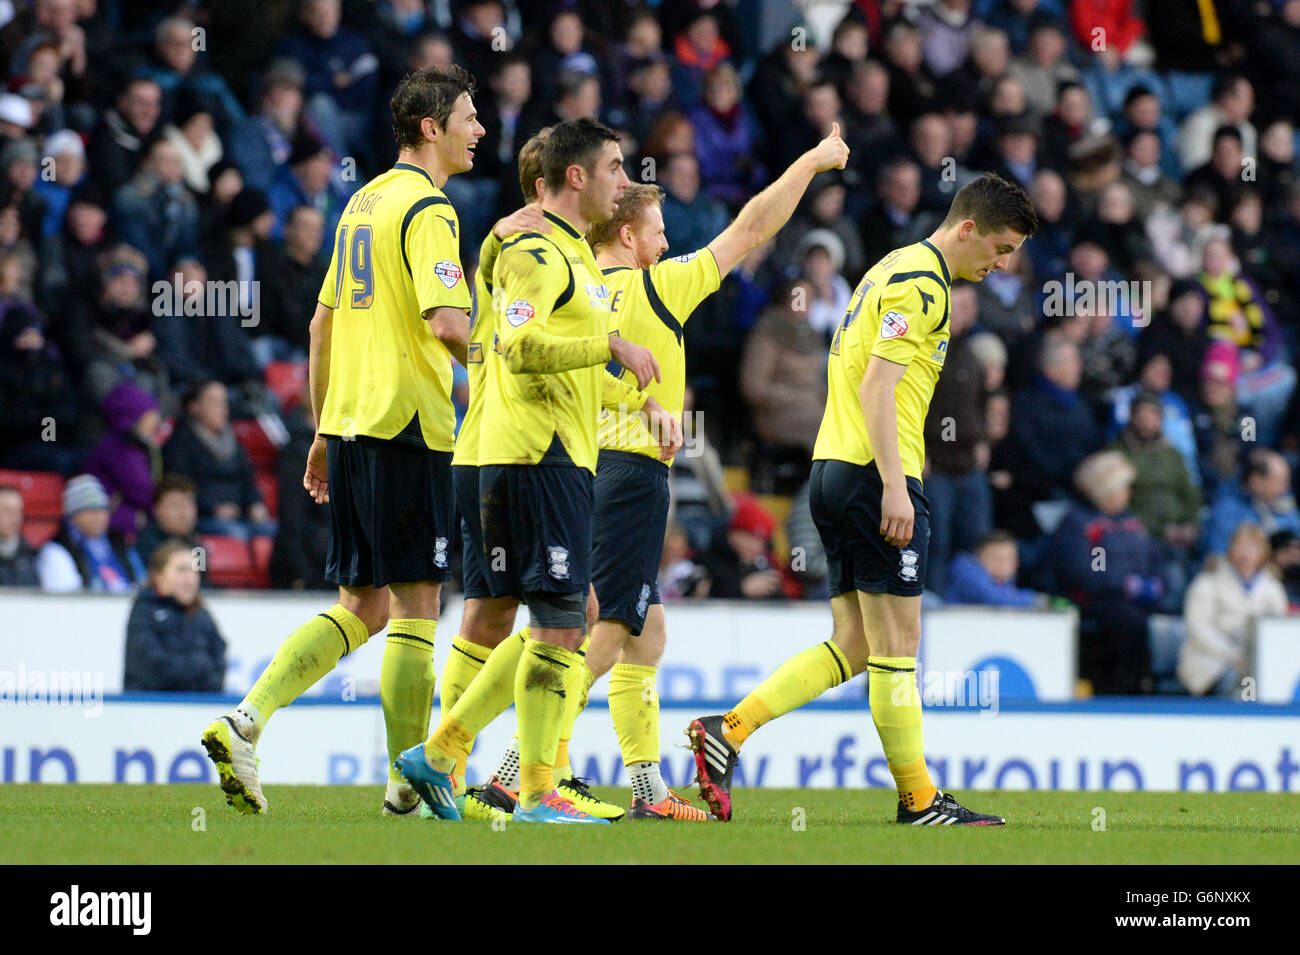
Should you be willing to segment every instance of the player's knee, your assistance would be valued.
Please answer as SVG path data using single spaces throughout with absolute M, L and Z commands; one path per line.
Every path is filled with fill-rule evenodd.
M 538 591 L 525 594 L 525 598 L 529 608 L 530 626 L 536 628 L 561 630 L 582 628 L 586 622 L 586 604 L 585 595 L 579 592 L 566 594 Z

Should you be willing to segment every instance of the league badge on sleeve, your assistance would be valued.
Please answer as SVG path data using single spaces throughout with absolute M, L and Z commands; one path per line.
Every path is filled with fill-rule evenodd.
M 435 274 L 448 290 L 453 288 L 461 281 L 463 274 L 461 267 L 455 262 L 450 260 L 441 260 L 434 267 Z
M 909 328 L 906 319 L 899 312 L 890 310 L 882 318 L 880 334 L 880 339 L 888 339 L 905 336 Z
M 519 327 L 534 317 L 535 311 L 532 305 L 525 300 L 519 299 L 509 304 L 506 309 L 505 316 L 510 325 L 514 327 Z

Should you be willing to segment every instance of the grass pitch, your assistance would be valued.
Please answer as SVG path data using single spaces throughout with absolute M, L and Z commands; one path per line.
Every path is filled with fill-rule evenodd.
M 607 827 L 522 826 L 494 831 L 492 825 L 381 817 L 382 787 L 267 786 L 270 813 L 263 817 L 241 816 L 228 807 L 216 785 L 64 785 L 12 784 L 0 788 L 0 863 L 170 863 L 174 864 L 271 863 L 623 863 L 707 864 L 712 863 L 1193 863 L 1294 863 L 1300 853 L 1300 795 L 1247 793 L 959 792 L 957 796 L 978 810 L 1004 814 L 1007 828 L 910 828 L 893 825 L 894 793 L 882 790 L 736 790 L 737 817 L 731 824 L 618 823 Z M 597 789 L 603 797 L 627 805 L 628 789 Z

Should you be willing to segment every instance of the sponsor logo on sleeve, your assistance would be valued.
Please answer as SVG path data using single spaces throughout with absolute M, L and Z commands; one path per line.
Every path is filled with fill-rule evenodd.
M 908 328 L 907 322 L 903 315 L 892 310 L 885 313 L 882 319 L 880 338 L 889 339 L 906 335 Z
M 434 270 L 435 274 L 448 290 L 453 288 L 461 281 L 463 274 L 461 267 L 455 262 L 451 260 L 442 260 L 435 265 Z
M 534 317 L 535 311 L 533 307 L 528 301 L 520 299 L 509 304 L 506 309 L 505 316 L 510 325 L 519 327 Z
M 694 251 L 689 253 L 684 254 L 673 257 L 673 261 L 684 263 L 688 263 L 698 256 L 698 251 Z

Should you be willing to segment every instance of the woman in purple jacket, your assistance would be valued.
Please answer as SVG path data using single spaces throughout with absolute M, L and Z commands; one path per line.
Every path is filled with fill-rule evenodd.
M 155 442 L 161 423 L 157 400 L 147 391 L 132 382 L 122 382 L 105 395 L 101 411 L 109 430 L 90 453 L 85 465 L 86 472 L 96 476 L 112 498 L 113 510 L 110 526 L 112 531 L 133 537 L 148 519 L 155 485 L 161 469 L 161 453 Z
M 741 86 L 736 72 L 730 64 L 723 62 L 711 69 L 705 77 L 702 101 L 690 111 L 689 119 L 694 129 L 695 149 L 700 169 L 700 178 L 705 191 L 711 197 L 736 209 L 753 195 L 763 176 L 763 170 L 755 158 L 758 145 L 758 125 L 741 98 Z

